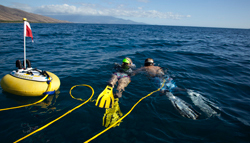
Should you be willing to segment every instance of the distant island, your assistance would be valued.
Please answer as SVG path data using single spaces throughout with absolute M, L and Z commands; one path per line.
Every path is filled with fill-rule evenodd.
M 121 19 L 123 18 L 118 18 L 111 16 L 95 16 L 79 15 L 45 15 L 56 19 L 57 19 L 69 21 L 75 23 L 80 23 L 97 24 L 135 24 L 139 25 L 140 24 L 145 25 L 145 23 L 140 23 L 129 20 Z
M 71 23 L 68 21 L 59 20 L 52 18 L 36 14 L 26 12 L 18 9 L 10 8 L 6 7 L 2 5 L 0 5 L 0 23 L 18 23 L 23 22 L 22 18 L 27 18 L 28 21 L 32 23 Z
M 44 15 L 46 16 L 31 13 L 21 10 L 13 8 L 6 7 L 2 5 L 0 5 L 0 23 L 21 23 L 23 18 L 27 18 L 28 21 L 32 23 L 80 23 L 99 24 L 140 24 L 145 25 L 145 23 L 140 23 L 129 20 L 127 20 L 110 16 L 97 16 L 69 15 Z

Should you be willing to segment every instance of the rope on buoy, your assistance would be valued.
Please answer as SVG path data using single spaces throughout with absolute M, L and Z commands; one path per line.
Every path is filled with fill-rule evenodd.
M 29 104 L 19 106 L 6 108 L 2 109 L 0 109 L 0 111 L 11 110 L 12 109 L 16 109 L 20 108 L 34 105 L 39 103 L 43 101 L 47 98 L 49 94 L 47 94 L 43 97 L 43 98 L 36 102 Z M 46 92 L 44 93 L 48 92 L 46 93 L 50 93 L 49 92 L 51 89 L 51 83 L 52 82 L 48 83 L 48 87 Z

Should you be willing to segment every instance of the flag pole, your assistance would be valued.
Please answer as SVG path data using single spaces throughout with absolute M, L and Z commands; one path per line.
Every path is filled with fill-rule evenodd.
M 24 23 L 28 20 L 25 18 L 23 18 L 24 24 L 24 69 L 26 69 L 26 24 Z

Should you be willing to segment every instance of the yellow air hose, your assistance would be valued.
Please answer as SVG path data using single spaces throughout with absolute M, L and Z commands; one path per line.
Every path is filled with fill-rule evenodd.
M 83 143 L 87 143 L 91 141 L 99 136 L 114 126 L 118 123 L 122 121 L 128 114 L 130 114 L 137 104 L 143 100 L 144 99 L 156 92 L 160 90 L 164 85 L 165 83 L 165 78 L 162 85 L 162 86 L 156 90 L 141 98 L 130 110 L 130 111 L 123 116 L 113 124 L 101 132 L 94 136 L 88 140 Z
M 12 109 L 16 109 L 29 106 L 34 105 L 43 101 L 47 98 L 49 94 L 46 94 L 43 98 L 38 101 L 34 103 L 24 105 L 13 107 L 8 108 L 0 109 L 0 111 L 11 110 Z M 51 89 L 51 81 L 48 85 L 47 91 L 46 92 L 50 91 Z
M 94 90 L 91 86 L 84 84 L 80 84 L 82 85 L 76 85 L 71 88 L 69 92 L 71 97 L 74 99 L 82 101 L 84 101 L 84 100 L 80 98 L 76 98 L 72 96 L 71 91 L 71 90 L 77 86 L 85 86 L 89 87 L 92 91 L 92 94 L 88 100 L 87 100 L 83 103 L 70 110 L 61 116 L 47 124 L 34 131 L 27 135 L 21 138 L 14 142 L 15 143 L 16 143 L 23 140 L 28 137 L 44 129 L 55 122 L 59 120 L 70 113 L 76 109 L 77 109 L 83 105 L 90 101 L 94 94 Z M 140 99 L 130 110 L 130 111 L 123 116 L 113 124 L 101 132 L 94 136 L 88 140 L 83 143 L 87 143 L 91 141 L 99 136 L 114 126 L 118 123 L 122 121 L 128 114 L 130 114 L 135 107 L 140 102 L 144 99 L 156 92 L 160 90 L 164 85 L 165 83 L 165 79 L 161 87 L 145 96 Z
M 78 100 L 83 101 L 83 100 L 79 98 L 75 98 L 71 95 L 71 91 L 74 87 L 79 86 L 85 86 L 89 87 L 92 91 L 92 94 L 88 100 L 87 100 L 83 103 L 70 110 L 56 119 L 45 125 L 36 130 L 25 136 L 14 142 L 15 143 L 16 143 L 23 140 L 24 139 L 42 130 L 55 122 L 62 118 L 76 109 L 87 103 L 89 101 L 90 101 L 94 94 L 94 90 L 91 86 L 84 84 L 80 84 L 82 85 L 76 85 L 71 88 L 69 94 L 70 92 L 71 97 Z

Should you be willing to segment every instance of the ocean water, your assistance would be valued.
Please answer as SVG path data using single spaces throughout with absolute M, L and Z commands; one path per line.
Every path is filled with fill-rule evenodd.
M 31 62 L 32 67 L 52 72 L 60 78 L 61 84 L 59 91 L 54 95 L 49 96 L 46 100 L 39 104 L 29 107 L 0 112 L 0 143 L 9 143 L 17 140 L 57 118 L 82 103 L 82 101 L 75 100 L 70 97 L 69 91 L 72 86 L 80 84 L 87 84 L 93 87 L 95 92 L 93 99 L 96 99 L 105 87 L 114 69 L 114 63 L 121 63 L 124 57 L 130 57 L 139 69 L 146 58 L 153 58 L 156 64 L 166 69 L 168 74 L 172 77 L 178 87 L 188 89 L 188 92 L 178 92 L 173 94 L 189 104 L 200 113 L 200 117 L 196 120 L 183 117 L 174 107 L 166 96 L 162 96 L 158 93 L 153 94 L 140 102 L 128 116 L 124 118 L 120 125 L 109 130 L 92 141 L 106 143 L 110 142 L 125 143 L 134 143 L 155 142 L 159 143 L 172 142 L 224 142 L 250 142 L 250 55 L 250 29 L 240 29 L 211 28 L 143 25 L 113 25 L 91 24 L 31 24 L 34 40 L 32 44 L 31 38 L 27 38 L 27 57 Z M 102 120 L 105 110 L 94 106 L 95 102 L 89 102 L 41 131 L 20 142 L 27 143 L 77 143 L 84 142 L 106 128 L 102 126 Z M 23 24 L 0 24 L 0 79 L 15 69 L 15 60 L 23 60 Z M 142 73 L 131 78 L 131 81 L 119 102 L 122 113 L 126 114 L 137 101 L 156 89 L 148 79 Z M 0 108 L 12 107 L 34 102 L 43 97 L 18 97 L 5 92 L 0 87 Z M 88 99 L 92 91 L 86 87 L 77 87 L 72 90 L 72 95 L 77 98 Z

